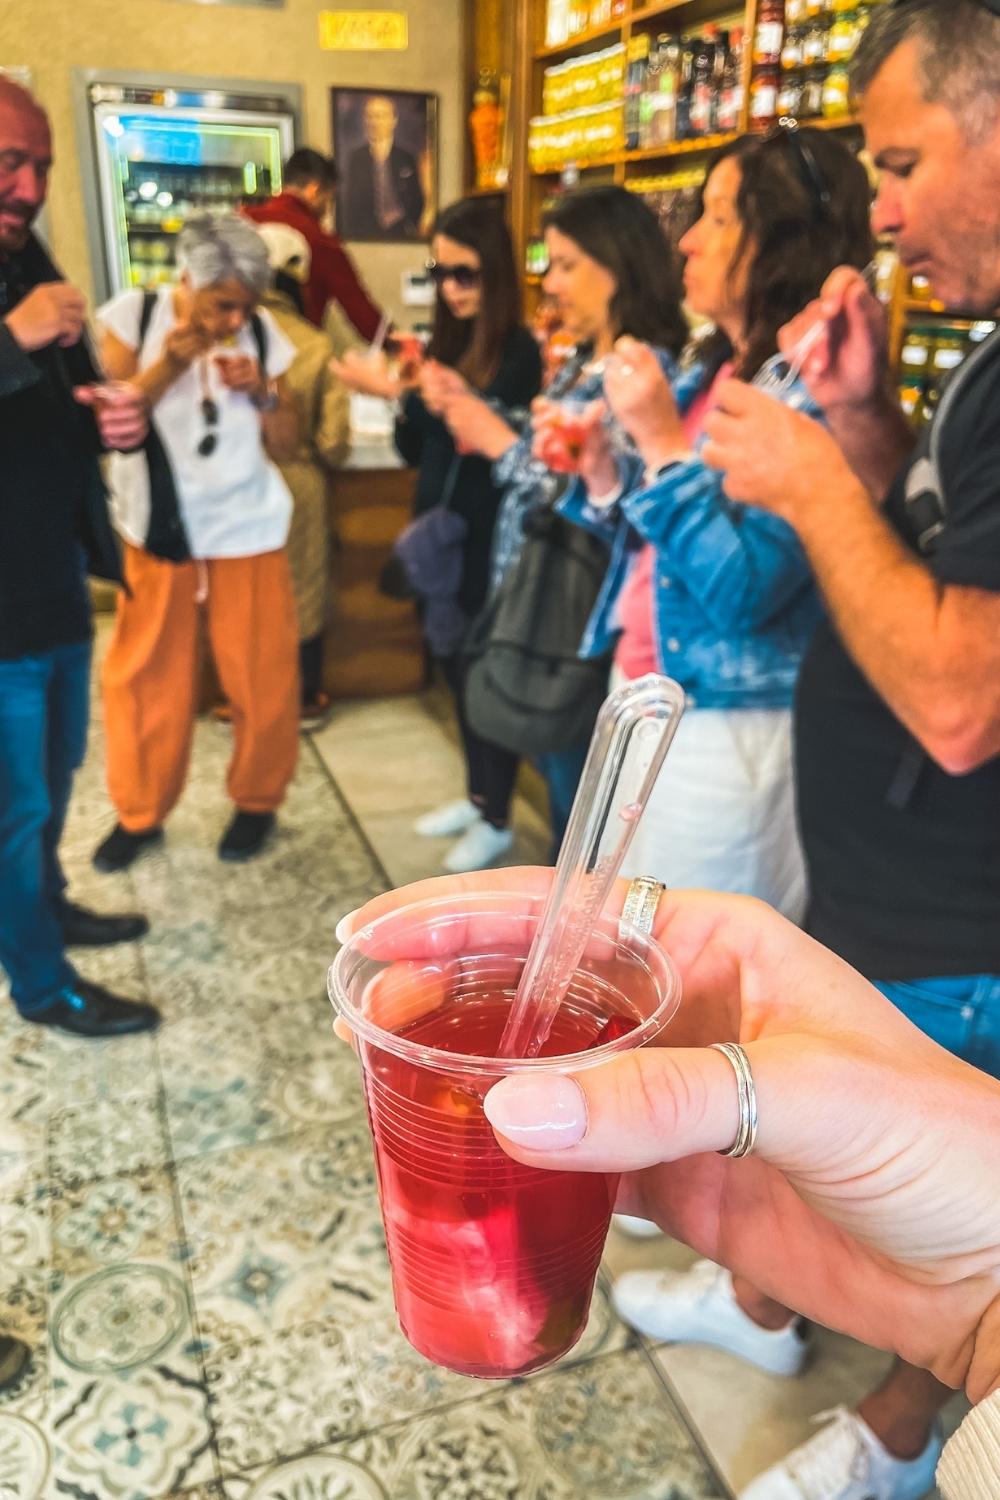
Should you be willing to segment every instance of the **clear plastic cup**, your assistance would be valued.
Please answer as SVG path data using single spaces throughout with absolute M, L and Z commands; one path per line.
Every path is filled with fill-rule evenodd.
M 526 1374 L 560 1358 L 583 1333 L 618 1185 L 618 1174 L 541 1170 L 516 1163 L 499 1147 L 482 1108 L 485 1094 L 501 1077 L 549 1072 L 579 1072 L 658 1039 L 679 1002 L 679 982 L 669 959 L 652 939 L 615 921 L 600 919 L 539 1058 L 498 1058 L 496 1052 L 543 904 L 531 896 L 501 893 L 424 901 L 392 913 L 355 934 L 329 970 L 329 992 L 335 1008 L 352 1030 L 360 1053 L 397 1314 L 405 1337 L 426 1358 L 459 1374 L 496 1379 Z

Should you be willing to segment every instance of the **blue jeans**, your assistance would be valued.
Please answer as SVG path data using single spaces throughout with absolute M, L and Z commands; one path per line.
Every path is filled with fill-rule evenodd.
M 565 833 L 570 813 L 589 747 L 589 742 L 565 752 L 548 752 L 536 757 L 535 763 L 546 783 L 550 807 L 550 821 L 553 835 L 552 858 L 553 864 Z
M 58 914 L 66 882 L 59 863 L 58 851 L 74 775 L 82 762 L 86 747 L 91 646 L 87 641 L 0 663 L 0 962 L 9 976 L 14 1003 L 23 1015 L 39 1010 L 60 989 L 76 980 L 75 971 L 66 960 Z
M 1000 1079 L 1000 975 L 972 975 L 901 981 L 875 982 L 875 986 L 923 1032 L 955 1056 Z

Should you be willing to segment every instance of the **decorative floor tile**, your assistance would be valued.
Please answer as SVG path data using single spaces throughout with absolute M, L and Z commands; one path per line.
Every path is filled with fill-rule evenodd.
M 0 1494 L 7 1500 L 45 1500 L 49 1492 L 49 1479 L 51 1471 L 51 1455 L 48 1443 L 41 1429 L 34 1423 L 23 1416 L 6 1411 L 0 1405 Z
M 146 1263 L 155 1260 L 180 1264 L 185 1256 L 175 1211 L 172 1181 L 166 1173 L 144 1171 L 91 1182 L 61 1183 L 51 1202 L 51 1225 L 53 1285 L 58 1290 L 109 1265 L 135 1261 Z
M 169 1147 L 166 1139 L 158 1092 L 151 1089 L 146 1092 L 113 1094 L 63 1106 L 54 1111 L 49 1120 L 49 1162 L 52 1175 L 70 1185 L 118 1174 L 126 1174 L 161 1166 L 169 1159 Z
M 359 1116 L 327 1130 L 309 1132 L 278 1145 L 221 1153 L 178 1163 L 177 1175 L 190 1258 L 188 1264 L 202 1336 L 209 1345 L 245 1341 L 288 1331 L 301 1323 L 335 1317 L 347 1327 L 388 1301 L 388 1267 L 380 1220 L 374 1198 L 371 1150 L 365 1120 Z
M 228 1500 L 722 1500 L 727 1493 L 702 1456 L 640 1352 L 613 1356 L 557 1373 L 535 1378 L 425 1416 L 240 1476 L 223 1474 Z
M 60 1493 L 104 1500 L 157 1500 L 215 1480 L 216 1470 L 205 1392 L 201 1385 L 166 1363 L 134 1370 L 125 1378 L 112 1376 L 56 1382 L 53 1400 L 53 1476 Z
M 323 997 L 288 1002 L 278 1008 L 258 994 L 245 994 L 238 1019 L 226 1012 L 188 1015 L 165 1028 L 160 1041 L 160 1059 L 173 1152 L 178 1160 L 230 1147 L 247 1145 L 300 1131 L 303 1127 L 350 1118 L 358 1112 L 362 1100 L 354 1055 L 332 1036 L 333 1010 Z
M 172 1349 L 182 1348 L 190 1358 L 193 1342 L 187 1291 L 181 1274 L 158 1264 L 130 1264 L 106 1268 L 74 1284 L 53 1302 L 51 1314 L 51 1342 L 58 1359 L 74 1371 L 91 1374 L 127 1371 L 163 1358 Z

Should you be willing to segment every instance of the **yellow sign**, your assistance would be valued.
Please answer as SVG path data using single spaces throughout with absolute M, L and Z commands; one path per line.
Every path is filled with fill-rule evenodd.
M 388 11 L 324 11 L 319 14 L 320 47 L 325 50 L 405 50 L 408 46 L 408 26 L 406 13 Z

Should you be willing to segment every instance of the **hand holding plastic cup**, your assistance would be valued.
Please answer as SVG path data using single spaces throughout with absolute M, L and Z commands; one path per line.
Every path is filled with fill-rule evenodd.
M 395 911 L 353 935 L 330 969 L 329 992 L 335 1008 L 351 1030 L 361 1059 L 396 1306 L 403 1333 L 425 1357 L 459 1374 L 501 1379 L 534 1371 L 562 1356 L 583 1333 L 618 1185 L 617 1173 L 539 1170 L 516 1162 L 500 1149 L 482 1105 L 492 1085 L 507 1076 L 579 1072 L 657 1039 L 677 1008 L 680 987 L 670 961 L 651 938 L 607 918 L 598 918 L 541 1050 L 532 1058 L 496 1056 L 543 906 L 536 897 L 499 893 L 428 900 Z
M 424 357 L 425 345 L 423 338 L 419 334 L 412 332 L 394 332 L 388 336 L 387 342 L 397 358 L 399 379 L 405 384 L 413 384 L 417 380 Z
M 551 403 L 551 410 L 549 414 L 550 431 L 556 442 L 548 446 L 547 465 L 555 473 L 579 474 L 582 451 L 594 419 L 590 409 L 593 404 L 589 399 L 569 395 Z

